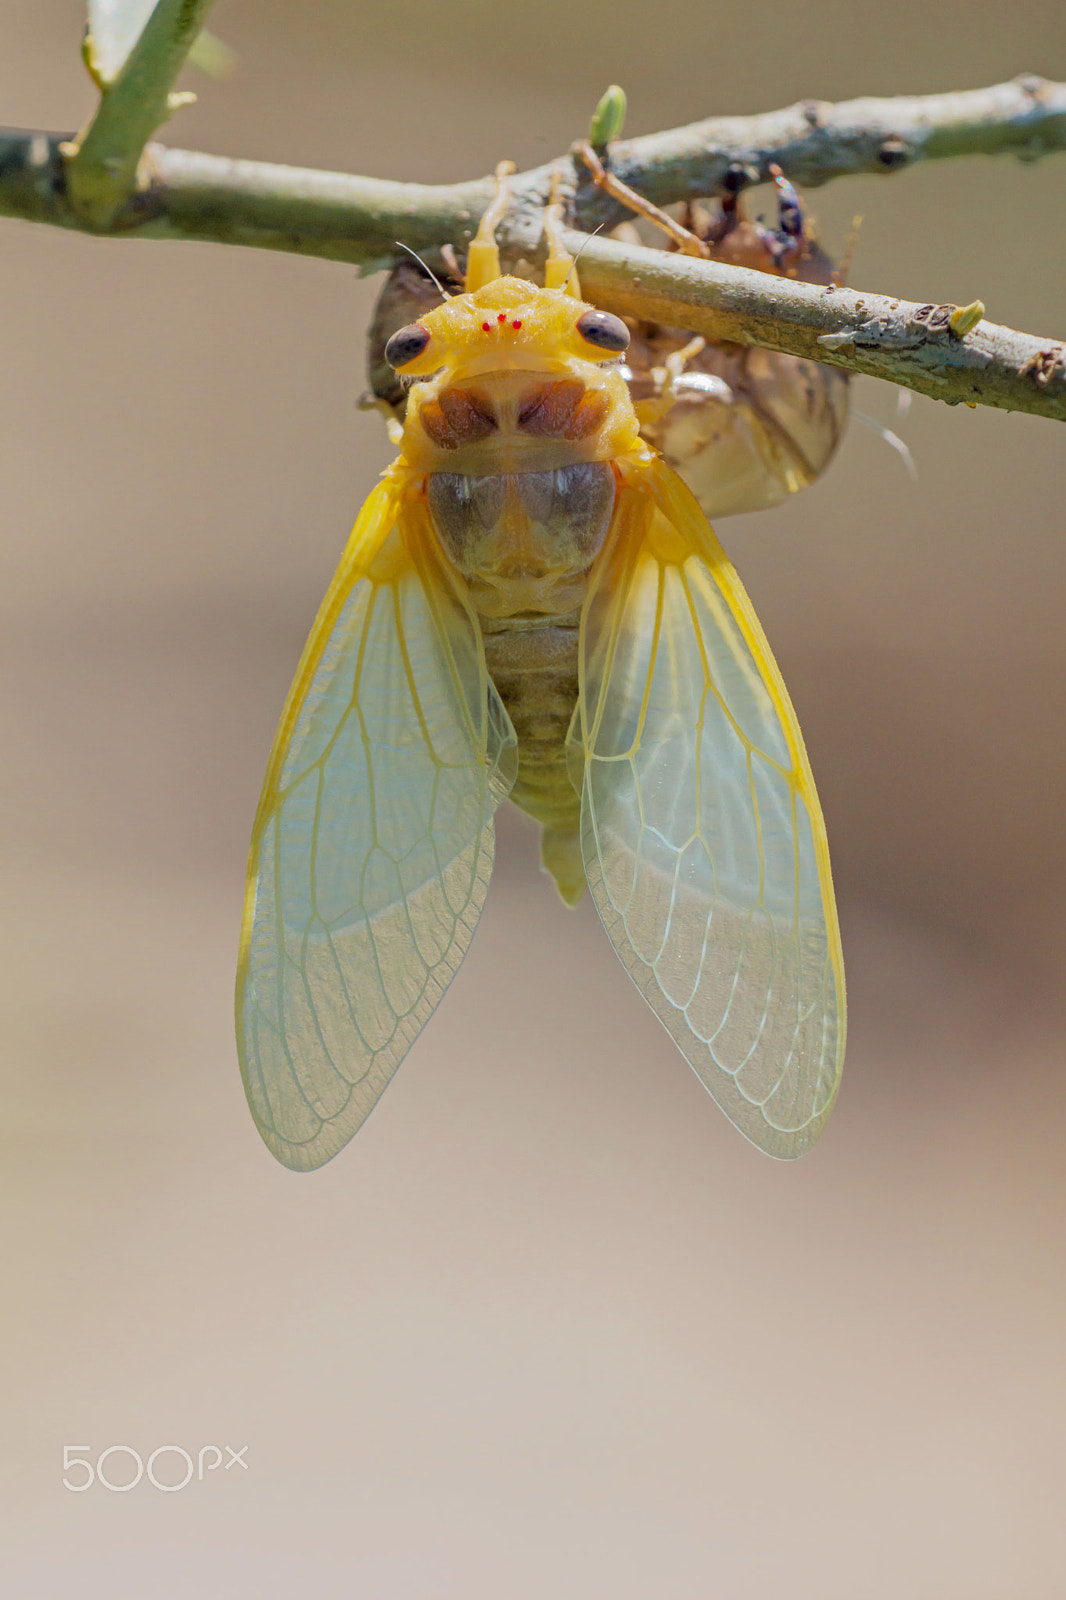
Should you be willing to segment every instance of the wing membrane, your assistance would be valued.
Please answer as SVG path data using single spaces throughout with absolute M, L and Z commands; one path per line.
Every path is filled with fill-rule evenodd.
M 260 1132 L 273 1153 L 292 1169 L 307 1170 L 328 1161 L 360 1127 L 461 962 L 485 900 L 494 854 L 493 812 L 514 782 L 515 735 L 486 672 L 479 630 L 460 593 L 435 566 L 420 504 L 388 480 L 368 499 L 312 632 L 279 728 L 253 833 L 238 984 L 238 1041 L 246 1092 Z
M 845 1005 L 842 962 L 823 820 L 795 713 L 750 603 L 698 507 L 675 474 L 651 454 L 621 468 L 632 492 L 619 498 L 618 526 L 608 562 L 596 576 L 583 623 L 580 696 L 573 754 L 584 768 L 582 846 L 590 887 L 608 934 L 631 976 L 721 1108 L 750 1140 L 778 1158 L 801 1155 L 817 1138 L 835 1097 L 843 1057 Z

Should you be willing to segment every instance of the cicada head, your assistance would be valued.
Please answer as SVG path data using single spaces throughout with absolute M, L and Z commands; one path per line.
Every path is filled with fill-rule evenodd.
M 445 277 L 442 285 L 406 260 L 392 269 L 378 298 L 368 336 L 368 373 L 373 397 L 402 422 L 411 382 L 462 358 L 468 372 L 478 367 L 530 365 L 543 369 L 546 351 L 553 350 L 564 365 L 567 358 L 599 364 L 618 360 L 629 346 L 630 330 L 621 319 L 553 292 L 547 297 L 536 285 L 516 278 L 500 279 L 474 296 L 463 296 L 458 279 Z M 445 306 L 448 299 L 459 302 L 458 308 L 431 322 L 428 314 Z
M 523 279 L 504 276 L 471 293 L 453 296 L 410 324 L 398 329 L 385 345 L 385 360 L 404 378 L 422 378 L 441 372 L 474 377 L 486 372 L 521 370 L 551 371 L 578 370 L 588 374 L 621 356 L 629 345 L 629 330 L 621 319 L 575 300 L 559 289 L 546 289 Z
M 385 347 L 385 360 L 403 380 L 410 382 L 401 449 L 407 463 L 422 470 L 481 474 L 551 470 L 580 462 L 612 460 L 638 438 L 638 425 L 619 360 L 629 343 L 629 330 L 621 319 L 575 299 L 560 288 L 546 288 L 506 275 L 468 293 L 455 295 L 392 334 Z

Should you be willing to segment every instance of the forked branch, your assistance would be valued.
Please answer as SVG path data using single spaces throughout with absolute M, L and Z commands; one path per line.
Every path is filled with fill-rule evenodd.
M 174 110 L 196 96 L 172 93 L 173 86 L 199 34 L 213 0 L 158 0 L 133 48 L 114 78 L 106 79 L 99 73 L 92 34 L 86 35 L 85 61 L 102 94 L 96 112 L 84 130 L 64 148 L 69 205 L 87 227 L 99 230 L 109 228 L 138 184 L 138 170 L 146 144 Z

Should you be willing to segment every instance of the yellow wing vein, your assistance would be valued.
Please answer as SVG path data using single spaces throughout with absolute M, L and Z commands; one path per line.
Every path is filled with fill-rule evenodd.
M 650 648 L 650 664 L 643 691 L 632 748 L 633 753 L 640 747 L 645 727 L 652 687 L 662 636 L 663 608 L 665 584 L 665 573 L 662 563 L 657 563 L 656 599 L 652 638 Z

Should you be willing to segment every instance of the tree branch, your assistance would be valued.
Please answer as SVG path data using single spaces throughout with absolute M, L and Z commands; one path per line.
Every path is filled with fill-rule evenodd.
M 793 183 L 810 189 L 840 176 L 862 173 L 886 175 L 924 161 L 956 156 L 1010 154 L 1029 160 L 1066 148 L 1066 84 L 1055 84 L 1031 74 L 984 89 L 916 97 L 866 98 L 835 104 L 808 100 L 784 109 L 750 117 L 713 118 L 674 130 L 611 145 L 611 170 L 623 181 L 660 205 L 719 194 L 730 166 L 744 167 L 749 182 L 769 181 L 771 164 L 777 164 Z M 580 214 L 583 227 L 619 222 L 627 213 L 597 192 Z
M 987 404 L 1066 420 L 1066 370 L 1062 345 L 981 322 L 970 332 L 957 317 L 951 332 L 950 307 L 925 307 L 852 291 L 826 289 L 598 238 L 585 248 L 580 272 L 586 289 L 606 306 L 720 338 L 785 350 L 905 385 L 952 403 Z M 283 250 L 359 265 L 366 272 L 392 264 L 397 239 L 436 260 L 445 242 L 462 251 L 493 192 L 490 178 L 451 186 L 425 186 L 223 158 L 150 145 L 142 158 L 139 184 L 105 226 L 88 223 L 71 204 L 61 135 L 14 131 L 0 135 L 0 213 L 72 228 L 132 237 L 205 240 Z M 975 153 L 1013 153 L 1027 159 L 1066 148 L 1066 86 L 1028 77 L 988 89 L 936 96 L 798 106 L 756 117 L 718 119 L 610 146 L 612 170 L 659 205 L 714 194 L 730 169 L 741 165 L 750 181 L 767 177 L 771 162 L 801 184 L 819 184 L 843 173 L 895 171 L 920 160 Z M 512 205 L 499 239 L 507 266 L 527 272 L 542 253 L 542 215 L 553 171 L 562 166 L 574 216 L 582 227 L 614 223 L 629 215 L 565 158 L 512 179 Z
M 67 196 L 73 212 L 94 230 L 108 229 L 129 198 L 138 181 L 138 167 L 147 142 L 178 105 L 193 97 L 172 95 L 173 86 L 199 33 L 213 0 L 158 0 L 144 28 L 114 80 L 106 81 L 96 71 L 91 34 L 87 40 L 86 61 L 101 91 L 100 105 L 84 131 L 63 150 L 67 163 Z
M 693 331 L 710 339 L 763 346 L 891 381 L 952 404 L 965 403 L 1028 412 L 1066 421 L 1066 350 L 1061 342 L 1042 340 L 980 319 L 983 307 L 919 304 L 843 288 L 823 287 L 607 239 L 567 234 L 568 249 L 583 247 L 580 266 L 582 293 L 606 309 Z

